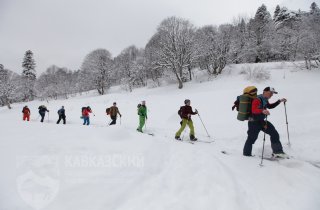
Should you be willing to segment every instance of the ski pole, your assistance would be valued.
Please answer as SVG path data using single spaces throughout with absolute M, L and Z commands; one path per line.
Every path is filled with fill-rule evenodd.
M 210 136 L 203 122 L 199 113 L 197 109 L 196 108 L 197 115 L 198 115 L 201 122 L 209 138 L 210 138 Z
M 261 163 L 258 165 L 263 166 L 264 151 L 265 143 L 266 132 L 264 131 L 263 146 L 261 158 Z M 266 122 L 265 126 L 267 126 L 267 115 L 266 118 Z
M 121 115 L 120 117 L 120 126 L 121 124 Z
M 49 122 L 49 111 L 48 113 L 48 124 Z
M 289 134 L 288 122 L 287 115 L 286 106 L 286 102 L 284 102 L 285 114 L 286 122 L 287 130 L 288 142 L 289 148 L 291 146 Z

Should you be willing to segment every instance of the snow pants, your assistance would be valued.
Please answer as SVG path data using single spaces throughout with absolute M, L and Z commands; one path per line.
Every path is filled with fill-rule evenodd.
M 45 117 L 45 113 L 39 113 L 41 117 L 41 122 L 43 122 Z
M 146 117 L 144 116 L 139 116 L 139 127 L 136 129 L 141 132 L 142 132 L 142 129 L 145 124 Z
M 59 115 L 59 120 L 58 118 L 57 124 L 59 124 L 61 120 L 63 120 L 63 124 L 66 124 L 66 116 L 64 115 Z
M 28 114 L 24 114 L 23 117 L 23 121 L 28 120 L 26 121 L 30 121 L 30 115 Z
M 111 116 L 111 120 L 112 120 L 110 124 L 108 125 L 112 125 L 116 124 L 117 116 Z
M 84 123 L 83 121 L 83 125 L 89 125 L 90 123 L 90 118 L 88 117 L 83 117 Z
M 273 153 L 279 153 L 283 152 L 282 144 L 281 144 L 278 133 L 274 126 L 268 121 L 267 122 L 263 121 L 249 121 L 248 124 L 248 129 L 247 133 L 248 135 L 243 151 L 243 155 L 250 156 L 251 156 L 252 149 L 252 145 L 254 144 L 257 139 L 260 132 L 261 131 L 265 132 L 266 134 L 270 135 L 271 142 L 271 146 L 273 151 Z M 267 126 L 265 129 L 265 125 Z
M 190 134 L 188 135 L 193 136 L 195 135 L 194 128 L 192 120 L 182 119 L 182 123 L 180 129 L 177 131 L 175 135 L 176 137 L 180 137 L 181 133 L 182 133 L 186 126 L 187 124 L 190 130 Z

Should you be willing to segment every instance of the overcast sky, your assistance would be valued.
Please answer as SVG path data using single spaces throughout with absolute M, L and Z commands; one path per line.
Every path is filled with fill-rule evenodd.
M 201 26 L 211 24 L 231 23 L 234 17 L 241 15 L 253 16 L 258 7 L 263 3 L 267 6 L 268 10 L 273 13 L 275 6 L 279 4 L 295 10 L 299 8 L 303 10 L 308 10 L 312 2 L 317 0 L 196 0 L 81 0 L 0 0 L 0 62 L 7 68 L 21 74 L 21 64 L 25 51 L 29 49 L 33 51 L 37 66 L 36 71 L 40 73 L 53 64 L 75 70 L 79 68 L 85 55 L 97 48 L 104 48 L 110 51 L 115 58 L 123 49 L 133 44 L 139 47 L 144 47 L 148 41 L 155 32 L 158 25 L 165 17 L 176 16 L 188 19 L 196 26 Z

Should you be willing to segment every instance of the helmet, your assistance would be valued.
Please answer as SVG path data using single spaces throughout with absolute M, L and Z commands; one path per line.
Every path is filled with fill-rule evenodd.
M 189 99 L 185 99 L 184 103 L 185 105 L 191 102 L 190 101 Z

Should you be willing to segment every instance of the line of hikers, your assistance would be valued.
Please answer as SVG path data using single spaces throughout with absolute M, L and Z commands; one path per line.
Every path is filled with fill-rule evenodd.
M 41 117 L 41 118 L 40 122 L 44 123 L 44 119 L 47 111 L 49 114 L 49 111 L 45 105 L 42 105 L 38 107 L 39 116 Z M 59 118 L 57 122 L 58 125 L 62 119 L 63 120 L 63 124 L 66 124 L 66 118 L 64 106 L 63 106 L 58 110 L 58 114 Z M 30 117 L 31 113 L 30 108 L 29 110 L 28 106 L 24 106 L 22 110 L 23 116 L 23 121 L 28 120 L 26 121 L 30 121 Z
M 261 95 L 257 95 L 257 88 L 253 86 L 245 88 L 242 95 L 238 96 L 232 108 L 232 110 L 236 109 L 238 112 L 237 119 L 241 121 L 248 121 L 247 139 L 244 146 L 243 151 L 243 156 L 252 156 L 252 146 L 258 138 L 260 131 L 262 131 L 271 136 L 271 147 L 273 151 L 273 155 L 276 157 L 287 157 L 283 150 L 279 135 L 273 124 L 266 120 L 267 116 L 271 114 L 267 109 L 272 109 L 278 106 L 282 102 L 288 101 L 284 98 L 278 100 L 274 103 L 269 103 L 269 100 L 273 95 L 278 93 L 271 87 L 266 87 Z M 195 134 L 193 122 L 190 116 L 198 114 L 198 110 L 193 111 L 190 100 L 186 99 L 184 102 L 184 106 L 181 106 L 178 113 L 181 119 L 179 130 L 175 134 L 175 140 L 182 140 L 180 137 L 187 125 L 190 130 L 189 136 L 191 141 L 197 141 Z M 142 101 L 138 106 L 137 112 L 139 117 L 139 124 L 137 131 L 142 133 L 147 118 L 148 120 L 146 102 Z M 121 115 L 116 103 L 115 101 L 112 106 L 106 109 L 106 114 L 110 116 L 111 120 L 109 125 L 115 125 L 117 120 L 117 116 L 120 115 L 120 124 L 122 115 Z M 90 112 L 94 115 L 90 106 L 87 107 L 82 107 L 82 116 L 79 118 L 83 119 L 83 125 L 90 125 Z M 64 106 L 62 106 L 58 111 L 59 118 L 57 123 L 58 125 L 62 119 L 64 124 L 66 124 L 66 118 Z M 26 106 L 22 109 L 23 115 L 23 120 L 30 121 L 30 109 Z M 41 122 L 43 122 L 45 115 L 49 110 L 43 105 L 38 107 L 41 118 Z

